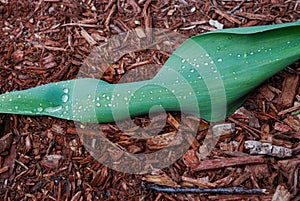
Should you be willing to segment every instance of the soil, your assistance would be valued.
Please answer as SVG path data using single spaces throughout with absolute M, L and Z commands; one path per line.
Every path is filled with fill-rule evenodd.
M 84 125 L 79 128 L 73 121 L 44 116 L 0 115 L 0 200 L 182 200 L 273 200 L 300 200 L 299 168 L 300 160 L 300 120 L 296 113 L 300 109 L 299 78 L 300 61 L 298 61 L 265 82 L 251 94 L 243 106 L 226 120 L 225 126 L 233 126 L 234 131 L 223 134 L 206 159 L 199 161 L 197 154 L 208 132 L 210 123 L 194 117 L 181 118 L 181 114 L 172 112 L 166 116 L 158 115 L 151 119 L 147 116 L 134 117 L 135 126 L 123 131 L 114 123 L 92 125 L 101 129 L 111 144 L 132 153 L 152 153 L 167 146 L 174 137 L 180 123 L 192 127 L 196 121 L 199 125 L 195 139 L 191 138 L 192 144 L 188 151 L 171 165 L 160 170 L 154 169 L 152 173 L 140 174 L 132 174 L 116 171 L 100 163 L 107 157 L 118 157 L 108 150 L 102 158 L 95 159 L 84 145 L 85 136 L 93 136 L 93 132 Z M 0 0 L 0 93 L 31 88 L 39 85 L 82 77 L 94 77 L 112 83 L 141 80 L 153 77 L 159 69 L 151 64 L 162 65 L 172 52 L 161 51 L 154 48 L 128 53 L 112 63 L 106 70 L 89 66 L 82 70 L 83 63 L 95 47 L 104 44 L 113 37 L 134 31 L 141 37 L 144 33 L 141 29 L 148 28 L 167 29 L 189 37 L 215 30 L 216 26 L 211 19 L 227 28 L 275 24 L 297 21 L 300 17 L 300 2 L 296 0 L 238 0 L 234 1 L 224 0 L 199 1 L 191 0 L 81 0 L 42 0 L 36 1 L 10 0 Z M 159 185 L 160 187 L 205 188 L 224 188 L 243 187 L 249 189 L 266 189 L 267 193 L 233 193 L 227 194 L 195 193 L 167 193 L 154 189 L 144 188 L 142 183 Z M 262 155 L 252 155 L 245 147 L 245 142 L 251 140 L 268 143 L 284 151 L 283 155 L 266 152 Z M 167 117 L 167 123 L 160 133 L 160 138 L 153 137 L 148 140 L 132 140 L 131 135 L 141 135 L 150 136 L 158 130 L 155 123 L 163 121 Z M 155 126 L 143 134 L 138 126 L 145 127 L 151 123 Z M 135 77 L 124 75 L 133 69 Z

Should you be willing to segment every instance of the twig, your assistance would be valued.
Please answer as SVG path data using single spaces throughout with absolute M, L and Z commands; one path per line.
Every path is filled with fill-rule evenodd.
M 236 6 L 231 10 L 228 12 L 226 13 L 230 15 L 241 7 L 246 1 L 247 0 L 244 0 Z
M 177 188 L 163 187 L 153 184 L 149 185 L 149 184 L 142 183 L 142 187 L 147 189 L 154 190 L 159 192 L 172 193 L 201 193 L 220 194 L 267 194 L 267 190 L 266 189 L 254 188 L 252 189 L 235 187 L 231 188 Z

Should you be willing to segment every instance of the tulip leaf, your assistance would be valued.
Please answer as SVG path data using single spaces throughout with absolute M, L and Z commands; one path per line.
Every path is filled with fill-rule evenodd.
M 137 82 L 114 84 L 110 84 L 104 81 L 90 78 L 82 79 L 77 79 L 52 83 L 21 91 L 10 92 L 0 95 L 0 113 L 5 113 L 29 115 L 46 115 L 71 120 L 86 122 L 111 122 L 142 114 L 146 114 L 150 111 L 160 111 L 164 109 L 168 111 L 179 111 L 195 115 L 210 121 L 221 121 L 243 103 L 250 91 L 272 76 L 300 58 L 300 21 L 285 24 L 218 30 L 196 36 L 187 40 L 175 50 L 159 72 L 153 79 Z

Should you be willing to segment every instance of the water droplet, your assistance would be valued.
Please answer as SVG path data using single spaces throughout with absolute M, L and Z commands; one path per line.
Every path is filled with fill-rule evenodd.
M 97 103 L 96 106 L 99 107 L 102 105 L 99 103 Z
M 45 108 L 45 111 L 49 113 L 52 113 L 60 111 L 62 108 L 61 104 L 60 106 L 55 107 L 51 107 Z
M 123 100 L 128 101 L 128 98 L 126 97 L 123 98 L 125 99 Z
M 18 106 L 15 106 L 15 109 L 18 110 Z
M 182 65 L 181 68 L 184 69 L 187 67 L 184 65 Z
M 195 62 L 198 60 L 195 58 L 192 60 Z
M 290 44 L 292 42 L 288 41 L 287 44 Z
M 183 63 L 187 60 L 184 59 L 182 59 L 181 62 Z
M 202 79 L 202 77 L 200 75 L 196 78 L 201 79 Z
M 221 58 L 220 58 L 216 61 L 221 62 L 224 60 Z
M 12 98 L 10 98 L 9 101 L 12 102 Z
M 250 55 L 254 55 L 254 51 L 253 53 L 251 50 Z
M 193 73 L 196 71 L 194 69 L 190 69 L 190 72 Z
M 234 70 L 233 72 L 234 76 L 236 73 Z
M 240 53 L 239 55 L 238 53 L 237 57 L 241 57 Z
M 248 56 L 246 53 L 242 56 L 245 58 Z
M 21 97 L 21 95 L 19 95 L 16 97 L 20 99 Z
M 232 56 L 232 53 L 227 54 L 230 56 Z
M 69 98 L 68 95 L 64 94 L 62 97 L 62 102 L 66 103 L 67 102 Z
M 206 53 L 205 56 L 208 57 L 211 55 L 208 53 Z
M 209 65 L 208 62 L 204 62 L 204 65 L 207 66 Z
M 64 88 L 66 89 L 63 89 L 64 94 L 65 93 L 69 93 L 69 89 L 68 88 Z
M 101 99 L 98 97 L 95 99 L 98 101 Z

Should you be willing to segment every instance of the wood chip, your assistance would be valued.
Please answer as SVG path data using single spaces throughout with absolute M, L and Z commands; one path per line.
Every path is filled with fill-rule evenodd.
M 189 177 L 183 176 L 182 175 L 182 180 L 186 182 L 188 182 L 203 188 L 213 188 L 217 186 L 216 184 L 206 181 L 204 181 L 200 179 L 194 179 Z
M 154 183 L 159 185 L 173 187 L 180 187 L 180 185 L 179 185 L 168 176 L 164 173 L 157 175 L 147 175 L 142 179 L 148 182 Z
M 239 24 L 241 24 L 243 23 L 239 20 L 220 10 L 218 9 L 216 9 L 215 12 L 225 18 L 231 22 Z
M 273 196 L 272 199 L 272 201 L 290 201 L 291 197 L 291 195 L 287 189 L 283 186 L 282 185 L 278 185 L 276 189 L 276 191 Z
M 249 164 L 256 164 L 263 163 L 265 162 L 265 158 L 262 156 L 243 156 L 245 157 L 228 158 L 216 159 L 208 160 L 204 160 L 192 165 L 191 170 L 196 171 L 202 171 L 218 169 L 227 167 L 244 165 Z
M 146 36 L 146 35 L 142 28 L 136 28 L 135 31 L 138 37 L 141 38 L 145 38 Z
M 287 124 L 296 131 L 299 132 L 300 132 L 300 123 L 298 118 L 291 115 L 288 115 L 286 119 L 283 120 L 283 122 L 285 122 Z
M 0 169 L 0 174 L 1 174 L 9 170 L 9 166 L 5 166 L 1 168 Z
M 179 129 L 180 123 L 169 113 L 168 115 L 167 122 L 171 124 L 174 128 Z
M 160 135 L 156 135 L 155 137 L 149 138 L 148 138 L 146 143 L 147 147 L 151 150 L 157 150 L 162 149 L 169 146 L 173 146 L 180 145 L 183 139 L 182 138 L 180 134 L 177 134 L 177 132 L 169 132 L 171 133 L 167 133 Z
M 275 97 L 275 95 L 270 89 L 267 85 L 263 85 L 263 86 L 259 88 L 259 92 L 269 101 L 272 101 Z
M 292 128 L 285 124 L 279 122 L 275 122 L 274 129 L 278 131 L 285 132 L 292 130 Z
M 281 94 L 279 97 L 278 104 L 282 106 L 283 107 L 288 107 L 292 106 L 294 98 L 295 98 L 298 89 L 299 81 L 299 76 L 296 74 L 292 74 L 288 76 L 287 76 L 284 81 L 283 84 L 283 89 Z

